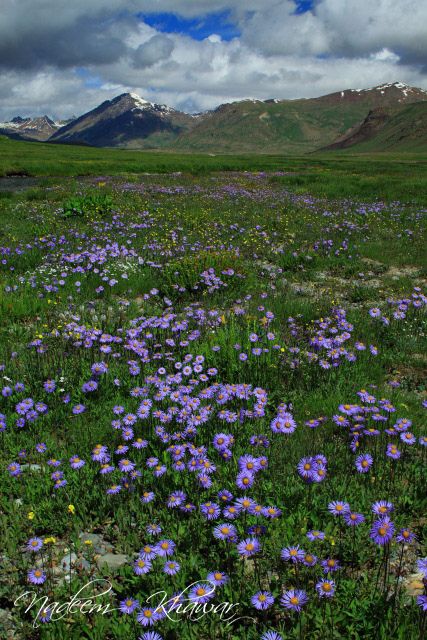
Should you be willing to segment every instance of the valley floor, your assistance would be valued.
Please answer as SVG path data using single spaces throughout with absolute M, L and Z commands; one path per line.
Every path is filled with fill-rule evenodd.
M 47 177 L 28 183 L 0 181 L 0 365 L 2 376 L 0 403 L 0 521 L 1 525 L 0 630 L 1 638 L 60 639 L 233 640 L 421 638 L 426 626 L 426 533 L 427 285 L 425 160 L 405 158 L 327 156 L 289 160 L 264 158 L 262 171 L 254 171 L 257 159 L 184 160 L 171 171 L 166 156 L 153 154 L 151 172 L 118 175 L 123 166 L 105 152 L 118 171 L 99 171 L 98 157 L 81 177 Z M 93 599 L 112 608 L 107 612 L 74 610 L 63 616 L 47 603 L 64 603 L 89 583 Z M 20 171 L 34 178 L 43 145 L 32 145 L 33 158 L 3 160 L 3 175 Z M 48 600 L 26 612 L 28 590 Z M 156 609 L 160 590 L 181 600 Z M 233 621 L 227 620 L 221 603 L 235 603 Z M 193 608 L 205 604 L 203 616 Z

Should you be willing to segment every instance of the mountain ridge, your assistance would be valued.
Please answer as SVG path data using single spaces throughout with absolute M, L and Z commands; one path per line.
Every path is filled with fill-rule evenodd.
M 81 144 L 99 147 L 116 147 L 142 149 L 168 149 L 176 151 L 227 153 L 283 153 L 294 154 L 311 152 L 320 149 L 345 149 L 365 142 L 376 135 L 381 128 L 395 113 L 414 103 L 427 103 L 427 91 L 395 81 L 367 89 L 347 89 L 313 98 L 299 98 L 288 100 L 269 98 L 265 100 L 250 99 L 220 104 L 216 108 L 196 114 L 189 114 L 168 106 L 151 102 L 134 93 L 124 93 L 103 102 L 93 109 L 65 123 L 56 122 L 47 116 L 32 118 L 15 117 L 9 123 L 0 123 L 0 134 L 20 139 L 46 141 L 57 143 Z M 410 135 L 409 128 L 405 125 L 405 136 Z M 421 141 L 425 136 L 421 130 Z

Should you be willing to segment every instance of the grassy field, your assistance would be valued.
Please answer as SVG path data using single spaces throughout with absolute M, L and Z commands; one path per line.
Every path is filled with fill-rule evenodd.
M 326 640 L 419 640 L 425 632 L 426 556 L 426 292 L 427 282 L 426 227 L 427 195 L 426 158 L 411 156 L 309 156 L 302 158 L 180 156 L 19 143 L 1 140 L 0 173 L 41 177 L 25 191 L 0 190 L 0 364 L 3 378 L 0 399 L 0 537 L 1 541 L 0 637 L 35 640 L 243 640 Z M 58 609 L 87 584 L 89 597 L 105 609 Z M 29 609 L 29 591 L 39 594 L 39 604 Z
M 427 201 L 427 155 L 406 153 L 390 154 L 353 155 L 343 152 L 311 154 L 299 157 L 291 157 L 275 155 L 241 155 L 178 154 L 165 152 L 132 151 L 117 149 L 106 149 L 14 141 L 0 136 L 0 177 L 17 175 L 46 177 L 122 175 L 127 176 L 144 173 L 167 173 L 180 171 L 194 175 L 205 175 L 217 171 L 253 171 L 284 172 L 290 175 L 270 177 L 270 179 L 301 193 L 307 190 L 314 194 L 329 197 L 358 197 L 390 200 L 394 199 L 421 203 Z

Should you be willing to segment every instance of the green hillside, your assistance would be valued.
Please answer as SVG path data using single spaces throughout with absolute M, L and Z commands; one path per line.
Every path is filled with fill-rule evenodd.
M 205 118 L 189 132 L 178 138 L 173 147 L 177 149 L 202 151 L 281 153 L 290 154 L 310 152 L 334 141 L 364 119 L 368 108 L 365 102 L 338 104 L 330 104 L 317 100 L 299 100 L 283 102 L 257 102 L 247 101 L 222 106 Z
M 353 152 L 369 152 L 390 151 L 395 152 L 399 151 L 410 152 L 427 152 L 427 102 L 421 102 L 406 106 L 386 119 L 380 128 L 365 139 L 350 146 L 349 149 Z M 359 133 L 363 134 L 363 124 Z

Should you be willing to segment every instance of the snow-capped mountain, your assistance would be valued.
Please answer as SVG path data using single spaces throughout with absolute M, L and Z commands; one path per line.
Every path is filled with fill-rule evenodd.
M 25 117 L 25 118 L 18 116 L 7 122 L 0 122 L 0 134 L 6 135 L 20 139 L 44 141 L 48 140 L 64 123 L 54 121 L 46 115 L 38 117 Z
M 188 129 L 193 123 L 193 117 L 167 106 L 152 103 L 133 93 L 124 93 L 111 100 L 106 101 L 94 109 L 84 114 L 53 134 L 51 138 L 52 142 L 82 143 L 97 146 L 109 146 L 158 147 L 165 146 L 180 134 Z

